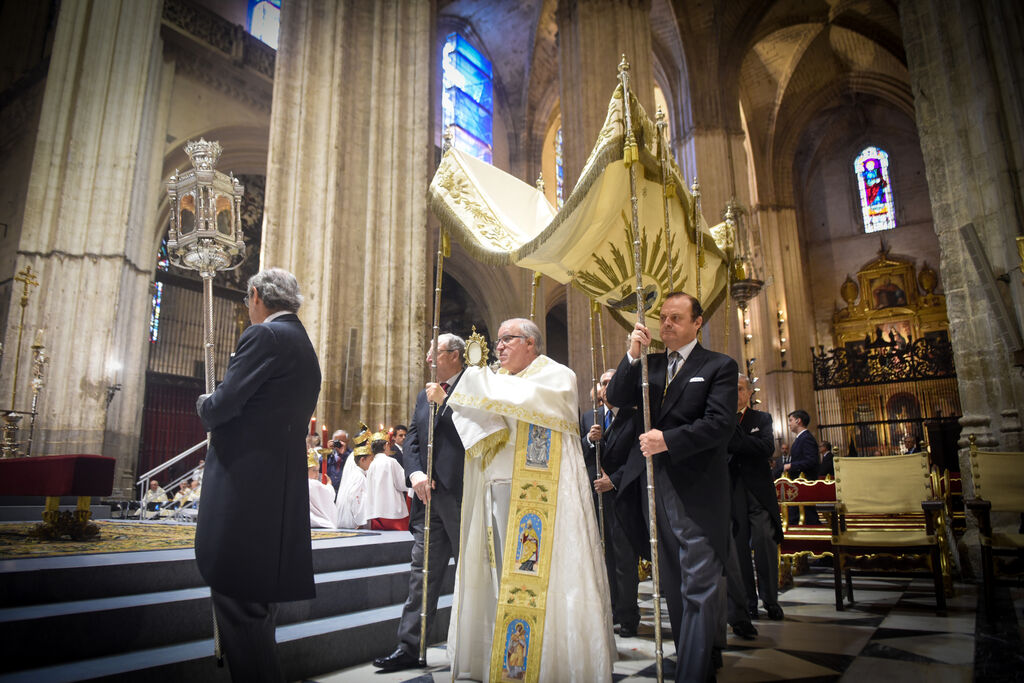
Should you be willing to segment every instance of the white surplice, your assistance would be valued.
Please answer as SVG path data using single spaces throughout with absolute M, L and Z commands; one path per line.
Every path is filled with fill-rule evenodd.
M 513 474 L 517 422 L 521 420 L 560 432 L 562 446 L 550 574 L 547 592 L 539 680 L 587 683 L 610 681 L 615 650 L 606 570 L 602 553 L 589 480 L 584 464 L 578 426 L 578 397 L 575 373 L 543 355 L 517 375 L 495 374 L 484 368 L 468 368 L 447 403 L 453 410 L 453 421 L 466 448 L 459 561 L 448 643 L 453 678 L 488 681 L 500 575 L 490 568 L 487 547 L 487 518 L 493 518 L 493 532 L 504 538 L 509 510 L 509 483 Z
M 332 485 L 321 483 L 318 474 L 317 478 L 308 479 L 308 484 L 310 507 L 310 525 L 314 528 L 333 528 L 337 525 L 338 511 L 335 501 L 335 492 Z
M 361 468 L 354 460 L 354 456 L 350 454 L 349 459 L 344 468 L 337 496 L 337 528 L 356 529 L 366 524 L 369 518 L 366 513 L 367 483 L 366 471 Z
M 400 519 L 409 516 L 409 508 L 406 502 L 408 488 L 405 483 L 405 471 L 396 459 L 383 453 L 377 453 L 366 472 L 367 488 L 367 519 Z

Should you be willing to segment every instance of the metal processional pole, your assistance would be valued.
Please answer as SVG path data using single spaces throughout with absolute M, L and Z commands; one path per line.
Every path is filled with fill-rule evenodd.
M 426 468 L 428 495 L 424 505 L 424 535 L 419 648 L 419 666 L 426 667 L 427 619 L 429 575 L 431 497 L 430 496 L 433 473 L 434 429 L 438 405 L 431 402 L 431 415 L 428 425 L 427 456 Z M 436 264 L 433 315 L 430 374 L 430 383 L 437 383 L 437 351 L 439 336 L 439 324 L 444 258 L 450 251 L 447 235 L 443 227 L 439 231 Z M 445 134 L 444 145 L 445 153 L 451 148 L 453 138 L 450 131 Z
M 166 247 L 170 260 L 175 266 L 199 272 L 203 285 L 203 304 L 205 383 L 205 393 L 213 393 L 215 386 L 215 357 L 212 279 L 218 272 L 237 268 L 245 261 L 245 247 L 241 225 L 241 199 L 244 188 L 234 176 L 216 171 L 215 166 L 223 150 L 217 141 L 188 141 L 184 148 L 194 168 L 179 174 L 176 169 L 167 182 L 167 189 L 171 206 L 170 223 Z M 214 650 L 219 666 L 223 663 L 217 618 L 213 612 Z
M 629 170 L 634 266 L 636 281 L 637 323 L 644 324 L 645 313 L 641 264 L 641 241 L 639 227 L 635 164 L 639 162 L 637 146 L 632 127 L 631 104 L 631 95 L 629 87 L 629 66 L 624 54 L 619 66 L 619 77 L 622 88 L 626 135 L 624 143 L 624 156 Z M 648 497 L 649 525 L 652 569 L 655 643 L 656 647 L 656 676 L 659 683 L 663 682 L 663 657 L 661 623 L 661 604 L 654 474 L 652 457 L 645 457 Z M 644 433 L 651 431 L 648 358 L 642 349 L 640 356 L 642 379 L 642 408 Z

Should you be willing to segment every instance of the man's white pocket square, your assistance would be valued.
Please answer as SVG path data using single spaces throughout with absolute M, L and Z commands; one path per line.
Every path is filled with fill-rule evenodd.
M 699 376 L 695 376 L 690 379 L 689 382 L 704 382 L 704 378 Z
M 754 428 L 750 430 L 750 434 L 751 433 L 759 432 L 760 431 L 758 427 L 754 427 Z

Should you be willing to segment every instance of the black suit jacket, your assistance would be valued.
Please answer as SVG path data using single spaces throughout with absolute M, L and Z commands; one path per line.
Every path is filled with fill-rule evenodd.
M 730 475 L 734 481 L 742 481 L 743 487 L 752 494 L 761 506 L 768 510 L 776 536 L 776 542 L 781 542 L 781 522 L 778 503 L 770 461 L 774 451 L 774 442 L 771 414 L 748 408 L 738 422 L 728 445 Z
M 821 464 L 819 469 L 818 478 L 823 479 L 827 476 L 831 476 L 834 480 L 835 475 L 834 466 L 834 455 L 833 451 L 829 450 L 822 457 Z
M 601 468 L 607 473 L 614 483 L 614 473 L 621 470 L 638 435 L 635 429 L 634 420 L 635 410 L 631 408 L 618 409 L 608 429 L 603 434 L 601 442 Z M 587 436 L 593 424 L 593 410 L 583 412 L 581 423 L 581 440 L 583 451 L 584 462 L 591 480 L 595 480 L 600 476 L 596 467 L 596 447 L 589 442 Z M 599 409 L 599 419 L 602 425 L 607 408 L 602 405 Z
M 434 422 L 433 477 L 439 490 L 449 492 L 461 501 L 465 454 L 464 447 L 451 419 L 452 412 L 445 401 L 439 408 Z M 431 410 L 425 390 L 421 390 L 418 394 L 413 417 L 407 433 L 404 452 L 404 467 L 406 474 L 407 484 L 412 485 L 408 478 L 413 472 L 420 471 L 427 474 L 427 455 Z M 449 395 L 462 377 L 461 371 L 450 384 Z M 413 506 L 422 505 L 417 496 L 413 496 Z
M 313 598 L 315 594 L 312 566 L 305 436 L 320 391 L 321 375 L 317 356 L 297 315 L 287 314 L 267 323 L 252 325 L 242 333 L 221 385 L 199 406 L 199 415 L 210 436 L 195 543 L 195 553 L 200 572 L 212 589 L 236 599 L 257 602 L 273 602 Z
M 802 474 L 807 480 L 814 480 L 818 478 L 820 459 L 818 444 L 816 440 L 809 430 L 805 430 L 795 439 L 790 448 L 791 462 L 789 473 L 791 478 L 795 479 Z
M 666 391 L 667 355 L 663 352 L 648 355 L 651 426 L 663 432 L 668 449 L 667 454 L 653 456 L 662 460 L 676 493 L 686 508 L 687 512 L 705 533 L 723 562 L 727 560 L 731 518 L 727 454 L 726 447 L 735 427 L 736 417 L 738 367 L 735 361 L 726 355 L 707 350 L 698 343 Z M 614 405 L 640 408 L 642 402 L 641 363 L 632 364 L 625 355 L 607 389 L 608 402 Z M 635 534 L 636 520 L 642 497 L 627 492 L 626 488 L 638 489 L 642 478 L 639 474 L 626 480 L 631 472 L 643 473 L 645 468 L 637 441 L 631 451 L 617 502 L 625 498 L 631 499 L 632 503 L 624 521 L 631 535 Z

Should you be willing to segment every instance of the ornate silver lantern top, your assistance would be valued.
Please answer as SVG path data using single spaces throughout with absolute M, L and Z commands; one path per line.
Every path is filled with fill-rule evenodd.
M 240 204 L 243 191 L 241 183 L 232 175 L 214 170 L 223 148 L 215 141 L 201 140 L 187 142 L 185 148 L 194 168 L 181 173 L 176 170 L 168 180 L 167 188 L 171 206 L 170 226 L 167 243 L 168 255 L 176 266 L 199 271 L 202 277 L 212 277 L 217 271 L 237 268 L 245 260 L 245 246 L 242 233 Z

